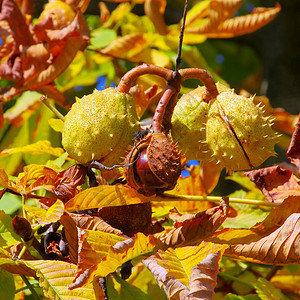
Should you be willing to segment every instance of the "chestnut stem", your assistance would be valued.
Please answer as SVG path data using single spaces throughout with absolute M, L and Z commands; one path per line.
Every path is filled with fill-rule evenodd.
M 155 115 L 154 113 L 152 124 L 152 130 L 155 132 L 162 132 L 162 125 L 165 113 L 165 110 L 168 103 L 171 98 L 176 91 L 177 90 L 173 87 L 169 85 L 168 85 L 156 108 Z
M 126 73 L 121 79 L 117 87 L 116 88 L 118 92 L 125 93 L 129 93 L 129 91 L 135 80 L 140 76 L 147 74 L 151 74 L 159 76 L 163 78 L 167 81 L 171 80 L 173 72 L 173 71 L 167 69 L 162 67 L 156 66 L 149 64 L 144 64 L 136 67 Z
M 155 199 L 151 200 L 156 202 L 175 201 L 201 201 L 216 202 L 220 202 L 220 201 L 222 197 L 218 196 L 209 196 L 187 195 L 176 195 L 168 193 L 164 193 L 160 196 L 157 196 Z M 229 202 L 232 203 L 238 203 L 251 205 L 262 206 L 272 207 L 276 207 L 280 205 L 280 203 L 272 202 L 268 202 L 260 200 L 254 200 L 238 198 L 229 198 Z
M 204 96 L 204 101 L 208 103 L 209 101 L 210 100 L 217 97 L 219 93 L 218 92 L 216 85 L 212 77 L 207 71 L 203 69 L 193 68 L 189 68 L 187 69 L 183 69 L 179 70 L 179 74 L 180 73 L 182 77 L 182 81 L 184 81 L 188 79 L 199 79 L 202 81 L 206 88 L 206 92 Z

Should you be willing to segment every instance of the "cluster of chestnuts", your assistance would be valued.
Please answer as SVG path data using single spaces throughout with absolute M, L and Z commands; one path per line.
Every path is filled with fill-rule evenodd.
M 199 69 L 186 69 L 175 72 L 159 67 L 148 65 L 143 65 L 137 67 L 126 74 L 116 88 L 109 88 L 102 91 L 98 91 L 77 100 L 65 118 L 62 139 L 62 145 L 72 158 L 85 165 L 96 161 L 100 164 L 111 168 L 115 165 L 119 166 L 131 146 L 123 164 L 125 177 L 128 185 L 147 196 L 173 189 L 184 165 L 185 159 L 197 159 L 202 161 L 213 160 L 229 170 L 239 170 L 248 169 L 259 165 L 274 153 L 274 148 L 277 138 L 277 134 L 273 132 L 269 119 L 265 117 L 262 110 L 253 103 L 253 99 L 237 95 L 234 91 L 220 84 L 215 84 L 211 77 L 206 71 Z M 150 129 L 141 131 L 135 108 L 134 98 L 130 93 L 130 88 L 137 77 L 147 73 L 155 74 L 162 77 L 168 82 L 168 86 L 157 107 Z M 178 100 L 177 97 L 182 81 L 190 78 L 197 78 L 203 81 L 204 85 L 185 95 Z

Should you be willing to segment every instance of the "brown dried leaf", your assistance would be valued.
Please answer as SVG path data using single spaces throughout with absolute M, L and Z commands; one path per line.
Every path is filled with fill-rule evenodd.
M 174 224 L 174 229 L 167 230 L 161 233 L 155 234 L 154 236 L 169 247 L 181 247 L 187 245 L 193 245 L 199 243 L 210 236 L 217 230 L 227 217 L 227 213 L 229 204 L 228 202 L 228 198 L 225 198 L 221 203 L 221 205 L 193 215 L 188 215 L 186 219 L 184 216 L 180 216 L 181 220 L 185 220 L 183 222 L 179 222 Z M 174 217 L 174 211 L 173 214 Z
M 225 254 L 228 256 L 264 264 L 294 264 L 300 262 L 300 213 L 293 213 L 286 219 L 284 223 L 270 234 L 255 242 L 248 244 L 239 244 L 230 246 L 230 248 L 226 250 Z
M 283 169 L 278 166 L 274 166 L 246 172 L 244 174 L 249 177 L 251 181 L 253 181 L 262 192 L 269 202 L 281 203 L 285 199 L 289 196 L 294 195 L 300 195 L 300 181 L 291 171 Z
M 265 220 L 261 222 L 249 229 L 233 229 L 225 228 L 214 234 L 205 240 L 216 243 L 232 245 L 230 249 L 224 252 L 230 256 L 241 256 L 241 258 L 262 263 L 282 264 L 291 263 L 299 263 L 300 258 L 299 239 L 300 230 L 298 218 L 300 217 L 300 196 L 290 196 L 279 206 L 273 209 Z
M 291 142 L 286 154 L 291 160 L 291 162 L 297 166 L 299 169 L 300 167 L 300 113 L 299 115 L 299 119 L 294 130 L 292 137 Z

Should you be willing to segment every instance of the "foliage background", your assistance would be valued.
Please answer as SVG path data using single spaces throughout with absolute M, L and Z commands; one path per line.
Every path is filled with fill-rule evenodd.
M 225 81 L 238 91 L 244 89 L 251 93 L 264 94 L 269 97 L 272 107 L 282 107 L 292 114 L 299 113 L 300 83 L 300 50 L 300 38 L 297 31 L 300 25 L 298 16 L 300 8 L 296 0 L 280 2 L 282 9 L 278 17 L 272 22 L 254 33 L 229 39 L 210 39 L 196 45 L 185 45 L 183 49 L 183 62 L 182 67 L 189 67 L 190 63 L 184 59 L 185 53 L 189 54 L 193 53 L 194 62 L 198 67 L 208 69 L 213 75 L 215 79 Z M 61 136 L 48 125 L 48 121 L 54 114 L 38 102 L 40 94 L 32 91 L 28 91 L 4 104 L 5 120 L 0 133 L 1 149 L 20 147 L 42 140 L 50 140 L 53 147 L 60 147 Z M 136 65 L 128 59 L 108 59 L 100 56 L 90 45 L 84 54 L 79 54 L 72 63 L 55 81 L 59 91 L 66 97 L 65 107 L 55 105 L 64 115 L 75 98 L 91 93 L 95 88 L 100 89 L 110 86 L 115 86 L 123 74 Z M 261 266 L 257 264 L 237 261 L 226 258 L 221 263 L 222 270 L 220 282 L 216 289 L 216 299 L 222 299 L 225 291 L 241 296 L 227 296 L 226 299 L 258 299 L 256 295 L 244 296 L 253 293 L 253 286 L 247 286 L 246 282 L 255 282 L 263 273 L 268 280 L 278 271 L 279 267 L 269 266 Z M 53 156 L 45 154 L 39 155 L 17 153 L 12 155 L 2 157 L 0 161 L 2 168 L 10 175 L 16 175 L 22 171 L 24 165 L 32 164 L 59 163 Z M 214 193 L 218 195 L 230 194 L 237 197 L 245 197 L 246 192 L 241 190 L 241 182 L 226 180 L 226 175 L 224 171 Z M 7 192 L 0 202 L 0 209 L 12 216 L 17 215 L 21 205 L 21 198 Z M 247 211 L 240 220 L 238 224 L 245 227 L 250 226 L 263 219 L 266 215 L 263 209 L 254 211 L 242 205 L 237 205 L 238 209 Z M 180 20 L 182 11 L 182 1 L 168 1 L 165 14 L 166 24 L 176 24 Z M 89 26 L 95 30 L 93 37 L 97 36 L 97 27 L 99 23 L 99 10 L 98 1 L 91 1 L 85 13 Z M 276 1 L 244 1 L 238 14 L 245 14 L 255 6 L 274 7 Z M 271 159 L 266 165 L 286 160 L 285 153 L 291 133 L 290 131 L 282 140 L 277 150 L 279 157 Z M 92 34 L 92 44 L 105 47 L 116 38 L 112 31 L 107 31 L 103 37 L 93 39 Z M 13 291 L 19 287 L 16 279 L 9 273 L 2 271 L 0 284 L 4 285 L 8 282 L 12 287 L 8 289 Z M 282 273 L 298 273 L 298 265 L 283 267 Z M 131 10 L 139 16 L 143 16 L 143 4 L 136 4 Z M 174 63 L 177 52 L 175 48 L 164 53 Z M 45 2 L 37 1 L 34 4 L 37 17 L 39 15 Z M 199 82 L 190 80 L 185 87 L 184 92 L 196 87 Z M 118 4 L 107 2 L 108 7 L 112 12 Z M 154 299 L 162 299 L 163 294 L 148 295 Z M 10 83 L 1 79 L 1 88 Z M 32 295 L 28 292 L 24 299 L 32 299 Z M 118 32 L 120 24 L 116 24 L 113 31 Z M 72 163 L 63 161 L 65 169 Z M 145 278 L 150 282 L 149 274 L 145 274 Z M 151 116 L 151 110 L 147 113 L 144 117 Z M 192 6 L 198 1 L 191 1 Z M 145 284 L 137 282 L 137 286 Z M 138 277 L 133 277 L 131 283 Z M 229 221 L 226 226 L 231 226 Z M 156 287 L 155 292 L 159 293 Z

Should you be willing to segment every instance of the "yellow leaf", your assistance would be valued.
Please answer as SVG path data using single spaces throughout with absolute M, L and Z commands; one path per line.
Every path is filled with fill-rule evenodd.
M 36 261 L 26 261 L 25 263 L 30 267 L 35 269 L 38 277 L 39 277 L 39 284 L 43 289 L 45 295 L 51 299 L 58 299 L 63 300 L 72 299 L 91 300 L 96 299 L 94 288 L 92 283 L 86 286 L 79 289 L 71 290 L 68 289 L 68 285 L 70 285 L 76 274 L 77 267 L 76 265 L 61 261 L 56 261 L 38 260 Z
M 136 55 L 142 51 L 145 47 L 147 42 L 144 38 L 142 34 L 130 34 L 116 39 L 108 46 L 101 51 L 101 53 L 111 56 L 119 58 L 126 58 L 128 59 Z
M 106 235 L 110 239 L 104 239 L 104 245 L 102 245 L 103 241 L 99 237 L 93 240 L 91 238 L 88 243 L 83 240 L 82 246 L 83 252 L 80 254 L 84 263 L 82 266 L 81 272 L 77 274 L 76 279 L 70 288 L 78 287 L 90 282 L 94 276 L 104 277 L 113 272 L 120 266 L 127 261 L 140 256 L 151 253 L 157 249 L 161 248 L 162 244 L 151 235 L 147 236 L 141 233 L 137 233 L 134 238 L 125 239 L 115 235 L 101 232 L 99 235 L 105 237 Z M 110 247 L 109 243 L 116 242 L 116 239 L 121 240 Z M 94 255 L 95 248 L 100 255 L 98 257 Z M 88 231 L 87 239 L 89 239 L 90 230 Z M 87 260 L 85 259 L 87 254 L 89 255 Z M 96 237 L 95 232 L 92 237 Z M 87 253 L 85 253 L 85 249 L 87 249 Z
M 57 132 L 61 132 L 62 134 L 64 122 L 60 119 L 51 119 L 48 121 L 51 128 Z
M 151 256 L 143 261 L 145 266 L 150 270 L 161 288 L 163 288 L 169 298 L 174 299 L 186 299 L 193 296 L 198 299 L 211 299 L 214 292 L 214 287 L 216 283 L 217 274 L 219 269 L 218 263 L 222 254 L 226 247 L 209 243 L 202 242 L 200 245 L 192 247 L 192 246 L 174 249 L 169 249 L 164 252 L 160 250 L 154 255 Z
M 70 212 L 78 210 L 97 208 L 105 207 L 110 206 L 115 206 L 135 204 L 148 202 L 152 199 L 150 197 L 146 197 L 142 195 L 135 190 L 129 187 L 120 185 L 116 185 L 112 186 L 108 185 L 101 185 L 96 187 L 90 188 L 83 191 L 78 194 L 73 198 L 66 203 L 65 206 L 66 211 Z
M 4 169 L 0 168 L 0 186 L 4 187 L 8 187 L 9 185 L 9 180 L 8 176 L 5 171 Z
M 31 269 L 33 268 L 27 266 L 24 262 L 20 260 L 16 260 L 12 259 L 11 254 L 7 251 L 1 247 L 0 248 L 0 267 L 11 273 L 16 274 L 27 276 L 35 276 L 35 271 Z
M 27 214 L 32 218 L 38 221 L 38 223 L 44 225 L 58 221 L 60 219 L 64 212 L 64 204 L 61 200 L 57 200 L 50 208 L 46 210 L 42 208 L 24 205 L 24 208 Z
M 57 148 L 52 147 L 49 141 L 47 140 L 43 140 L 45 141 L 39 141 L 33 144 L 27 145 L 22 147 L 18 147 L 9 149 L 4 149 L 1 153 L 0 151 L 0 156 L 4 156 L 16 153 L 20 153 L 41 154 L 48 154 L 53 155 L 58 157 L 62 155 L 65 151 L 61 148 L 55 147 Z

